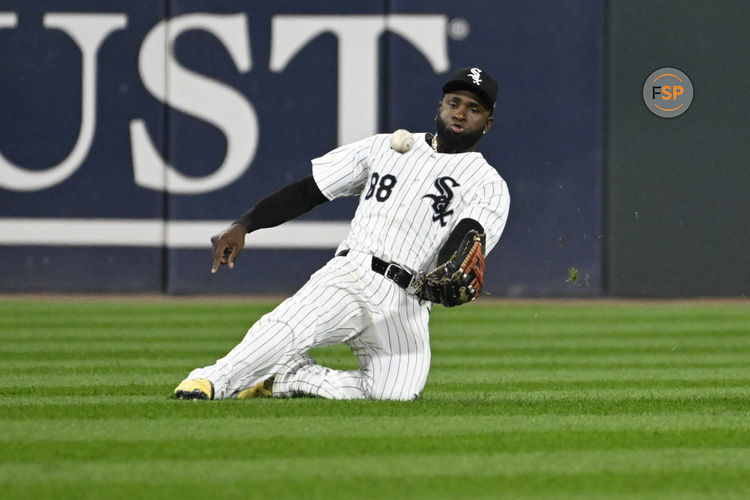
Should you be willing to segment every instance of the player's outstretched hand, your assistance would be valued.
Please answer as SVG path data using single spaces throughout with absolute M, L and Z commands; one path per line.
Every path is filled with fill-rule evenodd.
M 245 243 L 246 228 L 239 224 L 233 224 L 228 228 L 221 232 L 211 237 L 212 248 L 213 252 L 213 260 L 211 273 L 216 273 L 220 265 L 226 264 L 230 268 L 234 268 L 234 262 L 241 252 Z

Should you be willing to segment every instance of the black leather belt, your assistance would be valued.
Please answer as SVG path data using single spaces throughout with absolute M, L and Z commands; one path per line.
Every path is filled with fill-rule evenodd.
M 395 264 L 387 262 L 375 256 L 372 256 L 371 263 L 371 269 L 375 272 L 384 276 L 395 283 L 401 288 L 407 290 L 412 282 L 414 277 L 410 272 Z M 337 253 L 337 256 L 346 256 L 349 252 L 348 248 Z

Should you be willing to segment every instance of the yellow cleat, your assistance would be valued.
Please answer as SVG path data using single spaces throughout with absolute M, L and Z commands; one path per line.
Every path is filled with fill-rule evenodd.
M 175 388 L 174 392 L 176 399 L 195 400 L 199 399 L 204 400 L 212 400 L 214 396 L 214 389 L 213 385 L 209 380 L 201 378 L 189 379 L 183 381 Z
M 242 391 L 237 394 L 237 399 L 260 398 L 269 398 L 273 396 L 272 389 L 275 377 L 275 375 L 257 384 L 252 387 Z

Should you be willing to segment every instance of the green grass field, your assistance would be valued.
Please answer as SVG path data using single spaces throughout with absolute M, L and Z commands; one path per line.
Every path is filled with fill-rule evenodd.
M 5 498 L 568 498 L 750 498 L 750 307 L 745 303 L 481 302 L 451 310 L 435 307 L 432 318 L 433 367 L 421 400 L 415 402 L 333 401 L 315 399 L 191 402 L 170 399 L 172 389 L 192 368 L 211 363 L 235 345 L 252 322 L 271 308 L 272 304 L 185 300 L 0 300 L 0 497 Z M 316 360 L 333 367 L 352 367 L 354 362 L 345 347 L 315 351 Z

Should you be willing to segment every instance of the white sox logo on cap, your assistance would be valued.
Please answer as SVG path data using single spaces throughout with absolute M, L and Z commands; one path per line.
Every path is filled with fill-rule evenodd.
M 492 115 L 497 97 L 498 86 L 492 77 L 484 70 L 477 67 L 467 67 L 461 68 L 454 73 L 443 87 L 443 93 L 451 92 L 459 89 L 468 90 L 475 93 L 485 107 Z
M 470 77 L 471 77 L 475 85 L 480 85 L 481 81 L 482 83 L 481 76 L 481 69 L 474 67 L 475 68 L 471 68 L 470 73 L 466 75 Z

